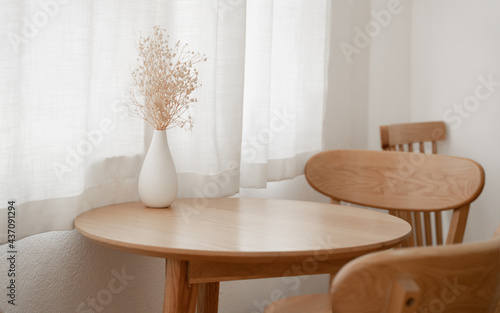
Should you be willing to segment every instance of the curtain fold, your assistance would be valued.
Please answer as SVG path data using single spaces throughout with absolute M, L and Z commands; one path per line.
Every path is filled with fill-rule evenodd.
M 304 164 L 310 156 L 322 149 L 322 129 L 328 61 L 328 52 L 329 42 L 327 34 L 329 30 L 329 1 L 274 1 L 259 0 L 248 2 L 244 103 L 241 172 L 241 186 L 248 188 L 264 188 L 267 182 L 292 178 L 303 173 Z
M 0 97 L 2 101 L 0 109 L 0 195 L 0 217 L 7 219 L 7 201 L 15 200 L 18 209 L 17 238 L 51 230 L 72 229 L 74 217 L 86 210 L 111 203 L 138 200 L 136 188 L 140 168 L 149 144 L 152 129 L 142 121 L 128 116 L 125 109 L 131 84 L 130 72 L 136 59 L 135 43 L 139 34 L 148 35 L 154 25 L 165 26 L 172 42 L 188 43 L 191 50 L 206 54 L 208 59 L 198 67 L 203 87 L 196 91 L 198 102 L 193 109 L 194 127 L 192 132 L 176 129 L 168 130 L 168 140 L 179 176 L 179 197 L 212 197 L 235 195 L 241 187 L 264 187 L 267 181 L 288 179 L 300 174 L 308 157 L 322 147 L 322 125 L 327 61 L 328 1 L 244 1 L 160 0 L 138 1 L 21 0 L 5 2 L 0 14 Z M 6 242 L 6 223 L 0 223 L 0 242 Z

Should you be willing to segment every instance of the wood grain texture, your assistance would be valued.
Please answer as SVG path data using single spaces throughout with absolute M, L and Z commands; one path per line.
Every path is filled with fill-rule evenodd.
M 470 204 L 467 204 L 459 208 L 454 209 L 451 220 L 446 243 L 448 244 L 457 243 L 461 243 L 463 240 L 463 238 L 467 221 Z
M 458 208 L 475 200 L 482 191 L 484 184 L 484 169 L 473 160 L 457 157 L 416 153 L 351 150 L 333 150 L 319 153 L 310 158 L 305 167 L 306 179 L 313 188 L 331 198 L 341 201 L 372 207 L 391 210 L 432 211 L 438 211 Z
M 80 233 L 100 243 L 134 253 L 180 260 L 226 262 L 274 262 L 278 260 L 282 262 L 313 256 L 317 254 L 325 255 L 327 259 L 341 258 L 364 254 L 368 251 L 384 249 L 400 242 L 408 236 L 412 228 L 407 223 L 390 215 L 369 210 L 328 204 L 283 200 L 222 198 L 215 199 L 177 199 L 169 209 L 158 209 L 146 208 L 141 202 L 134 202 L 112 205 L 92 210 L 80 215 L 75 221 L 75 226 Z M 203 204 L 197 206 L 192 202 Z
M 438 212 L 434 212 L 435 220 L 436 233 L 436 237 L 437 245 L 441 245 L 443 244 L 443 240 L 442 221 L 442 215 L 441 211 L 436 211 Z M 464 226 L 464 232 L 465 230 L 465 224 Z
M 416 143 L 431 142 L 433 143 L 433 149 L 436 142 L 446 140 L 446 124 L 440 120 L 435 122 L 426 122 L 410 123 L 387 125 L 380 126 L 381 145 L 383 150 L 392 150 L 391 147 L 397 146 L 402 147 L 405 145 Z M 422 147 L 420 144 L 420 151 L 422 152 Z M 437 153 L 437 151 L 433 153 Z
M 216 199 L 178 199 L 167 209 L 146 208 L 142 203 L 134 202 L 112 205 L 92 210 L 81 215 L 75 221 L 75 226 L 80 233 L 99 243 L 129 252 L 167 258 L 167 263 L 164 311 L 170 313 L 193 313 L 197 304 L 196 299 L 199 292 L 198 307 L 200 313 L 216 313 L 218 304 L 218 282 L 226 280 L 336 272 L 349 260 L 363 254 L 396 246 L 410 235 L 411 228 L 409 224 L 393 216 L 369 210 L 329 204 L 282 200 L 220 198 Z M 293 271 L 298 267 L 301 272 Z
M 433 228 L 430 212 L 436 213 L 445 210 L 455 210 L 447 241 L 456 243 L 461 242 L 466 225 L 468 210 L 464 208 L 478 197 L 484 187 L 484 171 L 480 165 L 471 160 L 457 157 L 423 154 L 418 153 L 339 150 L 337 151 L 326 151 L 313 156 L 306 165 L 306 178 L 313 188 L 333 199 L 396 212 L 396 215 L 415 225 L 412 235 L 406 245 L 412 246 L 413 238 L 417 238 L 416 244 L 433 245 L 433 236 L 438 244 L 442 244 L 442 219 L 437 214 Z M 418 225 L 421 221 L 416 212 L 424 212 L 423 228 Z M 421 240 L 422 234 L 426 234 L 426 241 Z
M 399 215 L 400 215 L 400 219 L 401 218 L 409 223 L 413 228 L 413 221 L 412 212 L 401 211 Z M 411 247 L 415 245 L 415 236 L 413 231 L 412 230 L 411 234 L 408 239 L 403 242 L 403 247 L 407 247 L 407 246 Z
M 407 151 L 413 152 L 413 144 L 418 142 L 419 152 L 425 153 L 425 142 L 431 142 L 432 146 L 431 153 L 437 154 L 437 142 L 442 141 L 446 139 L 446 126 L 444 122 L 422 122 L 420 123 L 410 123 L 390 125 L 385 125 L 380 127 L 381 143 L 383 150 L 391 151 L 394 146 L 400 147 L 399 151 L 404 151 L 404 146 L 408 147 Z M 413 232 L 418 237 L 424 231 L 429 235 L 425 245 L 432 245 L 434 238 L 437 245 L 441 245 L 443 241 L 441 212 L 435 210 L 434 215 L 434 223 L 430 223 L 430 220 L 425 219 L 425 229 L 423 230 L 419 227 L 414 227 Z M 465 224 L 451 225 L 456 227 L 451 233 L 449 231 L 447 241 L 457 243 L 462 241 Z M 460 216 L 457 220 L 464 221 L 463 217 L 468 215 L 465 210 L 456 211 Z M 409 241 L 413 240 L 410 237 Z M 423 244 L 416 244 L 422 246 Z M 432 237 L 432 231 L 434 236 Z
M 322 294 L 292 297 L 271 304 L 264 313 L 371 313 L 390 312 L 394 313 L 425 312 L 460 313 L 491 313 L 500 311 L 500 236 L 490 241 L 468 244 L 400 249 L 374 253 L 356 259 L 343 267 L 333 280 L 330 295 Z
M 414 214 L 414 227 L 413 231 L 416 235 L 416 246 L 424 246 L 423 242 L 422 223 L 422 217 L 421 219 L 422 213 L 420 212 L 413 212 Z
M 341 268 L 356 256 L 337 260 L 324 260 L 323 256 L 319 255 L 296 260 L 295 262 L 284 262 L 246 263 L 201 262 L 197 261 L 190 262 L 189 275 L 189 283 L 202 283 L 220 281 L 226 281 L 263 278 L 296 276 L 322 274 L 329 274 L 338 272 Z
M 165 287 L 164 306 L 163 313 L 196 313 L 196 302 L 198 294 L 198 285 L 189 285 L 187 279 L 187 271 L 188 263 L 184 261 L 172 260 L 166 260 L 166 274 Z
M 421 291 L 418 285 L 411 278 L 405 277 L 397 277 L 393 282 L 392 288 L 389 300 L 387 306 L 387 313 L 415 313 L 420 303 L 420 297 Z
M 219 292 L 220 286 L 219 282 L 215 282 L 211 283 L 203 283 L 199 285 L 199 293 L 197 309 L 197 313 L 217 313 L 218 309 L 219 297 Z
M 431 246 L 433 242 L 432 233 L 432 229 L 431 212 L 424 212 L 424 219 L 425 237 L 425 241 L 427 246 Z
M 433 245 L 431 214 L 435 214 L 436 226 L 435 233 L 437 245 L 442 243 L 442 221 L 440 212 L 444 210 L 454 210 L 446 243 L 462 243 L 470 203 L 478 197 L 484 186 L 484 171 L 480 165 L 471 160 L 449 156 L 431 155 L 402 152 L 395 152 L 396 148 L 402 151 L 402 141 L 389 147 L 387 152 L 344 150 L 322 152 L 312 157 L 307 163 L 305 172 L 307 180 L 314 189 L 333 199 L 365 206 L 388 210 L 391 215 L 398 216 L 414 226 L 411 236 L 401 245 L 405 247 Z M 281 306 L 288 307 L 288 300 L 295 303 L 300 300 L 293 297 L 281 301 L 281 305 L 272 305 L 279 312 L 298 313 L 302 311 L 292 309 L 280 311 Z M 381 127 L 381 140 L 390 138 L 388 127 Z M 426 141 L 421 137 L 412 142 Z M 406 139 L 412 136 L 411 132 L 407 134 Z M 420 152 L 424 146 L 420 143 Z
M 396 280 L 403 278 L 413 280 L 420 290 L 420 300 L 417 312 L 430 312 L 434 311 L 463 313 L 494 312 L 496 305 L 500 299 L 500 239 L 484 242 L 469 244 L 404 249 L 381 252 L 361 257 L 350 263 L 339 272 L 332 285 L 331 289 L 332 313 L 380 313 L 386 307 Z

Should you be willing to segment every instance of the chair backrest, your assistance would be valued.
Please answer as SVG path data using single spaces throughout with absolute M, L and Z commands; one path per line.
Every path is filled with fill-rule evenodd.
M 364 256 L 354 260 L 341 269 L 332 282 L 331 289 L 332 313 L 414 313 L 433 312 L 452 313 L 494 313 L 500 300 L 500 237 L 486 242 L 445 246 L 389 250 Z
M 308 159 L 305 170 L 306 179 L 313 188 L 337 202 L 342 201 L 359 205 L 381 209 L 386 209 L 407 220 L 413 227 L 413 233 L 407 241 L 408 246 L 433 245 L 433 232 L 431 226 L 431 212 L 440 212 L 444 210 L 453 210 L 446 243 L 460 243 L 463 239 L 470 203 L 478 197 L 484 187 L 484 169 L 477 163 L 469 159 L 443 155 L 400 152 L 368 151 L 357 150 L 333 150 L 319 153 Z M 443 237 L 441 215 L 437 213 L 434 234 L 437 244 L 442 244 Z
M 414 150 L 413 144 L 418 144 L 419 148 L 419 152 L 425 152 L 425 143 L 430 142 L 432 145 L 432 153 L 437 154 L 437 146 L 436 142 L 446 140 L 446 126 L 444 122 L 438 121 L 436 122 L 425 122 L 413 123 L 397 124 L 380 126 L 381 145 L 383 150 L 388 151 L 402 151 L 413 152 Z

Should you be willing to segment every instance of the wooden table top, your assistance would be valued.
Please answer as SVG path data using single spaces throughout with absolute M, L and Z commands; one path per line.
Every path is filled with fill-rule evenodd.
M 180 260 L 192 260 L 234 262 L 256 262 L 269 260 L 284 261 L 320 253 L 328 255 L 328 259 L 351 257 L 394 246 L 410 235 L 411 226 L 403 220 L 387 214 L 365 209 L 321 203 L 285 200 L 225 198 L 202 199 L 177 199 L 170 208 L 159 209 L 146 207 L 140 202 L 133 202 L 117 204 L 94 209 L 78 216 L 75 221 L 75 227 L 84 236 L 103 244 L 134 253 Z

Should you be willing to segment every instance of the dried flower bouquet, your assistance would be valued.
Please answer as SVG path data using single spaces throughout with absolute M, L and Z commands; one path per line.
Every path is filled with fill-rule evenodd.
M 187 50 L 187 44 L 181 45 L 179 40 L 173 47 L 169 46 L 166 30 L 155 25 L 153 34 L 145 38 L 140 36 L 137 46 L 139 66 L 132 71 L 135 89 L 131 92 L 132 100 L 128 110 L 133 115 L 143 119 L 153 126 L 156 130 L 164 130 L 178 126 L 182 128 L 193 129 L 193 120 L 189 111 L 190 106 L 198 100 L 192 97 L 192 92 L 202 85 L 198 80 L 198 72 L 193 65 L 206 60 L 205 55 Z

